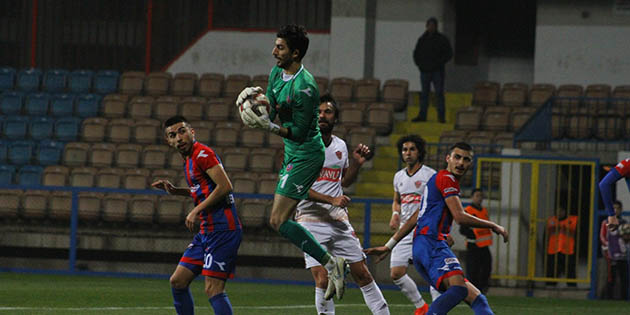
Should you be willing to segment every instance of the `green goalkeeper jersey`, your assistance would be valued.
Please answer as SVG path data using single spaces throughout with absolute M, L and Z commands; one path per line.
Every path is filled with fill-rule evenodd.
M 280 67 L 274 66 L 269 77 L 266 95 L 270 102 L 271 108 L 270 117 L 272 121 L 278 116 L 283 127 L 289 130 L 289 136 L 284 139 L 285 149 L 285 156 L 307 156 L 315 153 L 324 154 L 324 147 L 318 124 L 319 94 L 317 83 L 311 74 L 302 65 L 295 75 L 290 76 L 284 75 Z

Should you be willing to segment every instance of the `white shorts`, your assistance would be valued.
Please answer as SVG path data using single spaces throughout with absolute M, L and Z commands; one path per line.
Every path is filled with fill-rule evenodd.
M 396 245 L 392 250 L 390 260 L 390 268 L 401 266 L 406 267 L 414 262 L 412 262 L 413 253 L 412 255 L 413 239 L 413 231 L 408 234 L 401 240 Z
M 366 258 L 359 240 L 354 230 L 349 222 L 341 221 L 335 221 L 334 223 L 324 222 L 299 222 L 304 228 L 308 230 L 321 245 L 333 256 L 337 256 L 345 258 L 348 263 L 360 262 Z M 316 259 L 305 253 L 305 257 L 306 269 L 321 265 Z

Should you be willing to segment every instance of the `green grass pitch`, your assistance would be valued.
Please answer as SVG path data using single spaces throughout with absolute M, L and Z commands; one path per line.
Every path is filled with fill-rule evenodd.
M 167 279 L 123 278 L 92 276 L 75 276 L 8 273 L 0 273 L 0 315 L 53 314 L 174 314 L 169 284 Z M 288 285 L 232 282 L 227 283 L 227 291 L 234 308 L 234 314 L 315 314 L 313 287 L 303 285 Z M 613 301 L 569 300 L 559 299 L 516 297 L 502 297 L 489 294 L 488 300 L 495 313 L 512 315 L 523 314 L 630 314 L 630 306 L 627 302 Z M 364 304 L 360 289 L 348 289 L 342 301 L 337 302 L 337 314 L 371 314 Z M 390 306 L 391 314 L 412 314 L 414 308 L 399 291 L 385 290 L 384 294 Z M 214 314 L 203 291 L 203 281 L 194 281 L 191 287 L 195 300 L 197 314 Z M 466 305 L 462 303 L 449 314 L 473 314 L 472 310 Z M 429 293 L 422 293 L 426 300 L 430 300 Z

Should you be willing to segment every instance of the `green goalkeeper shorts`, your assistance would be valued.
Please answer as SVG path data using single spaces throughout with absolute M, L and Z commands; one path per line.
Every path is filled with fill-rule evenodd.
M 295 199 L 302 200 L 308 198 L 308 191 L 312 185 L 317 179 L 323 166 L 325 156 L 324 151 L 320 153 L 313 153 L 306 157 L 299 156 L 299 157 L 294 156 L 290 157 L 285 156 L 282 166 L 282 168 L 279 173 L 279 178 L 275 193 L 278 194 Z

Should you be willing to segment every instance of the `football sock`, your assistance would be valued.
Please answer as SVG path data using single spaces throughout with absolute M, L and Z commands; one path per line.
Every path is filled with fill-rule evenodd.
M 429 286 L 429 290 L 432 298 L 432 301 L 434 301 L 442 294 L 439 291 L 432 286 Z
M 194 303 L 192 295 L 188 286 L 184 289 L 171 288 L 176 312 L 179 315 L 194 315 Z
M 209 301 L 214 311 L 215 315 L 233 315 L 232 306 L 228 297 L 226 293 L 221 293 L 216 295 L 209 299 Z
M 444 292 L 443 292 L 439 298 L 432 302 L 427 313 L 428 314 L 434 314 L 439 315 L 446 314 L 459 303 L 467 297 L 468 291 L 466 287 L 462 286 L 454 285 L 449 288 Z
M 320 264 L 325 265 L 329 260 L 331 256 L 327 252 L 315 239 L 312 234 L 299 224 L 291 220 L 287 220 L 280 226 L 279 231 L 280 235 L 281 235 L 289 240 L 303 251 L 317 260 Z
M 404 295 L 414 304 L 416 308 L 422 307 L 425 303 L 425 302 L 420 294 L 414 281 L 406 274 L 400 278 L 393 281 L 401 290 Z
M 471 303 L 471 307 L 473 310 L 475 315 L 492 315 L 494 314 L 491 309 L 485 296 L 485 295 L 481 294 Z
M 333 299 L 327 300 L 326 301 L 324 297 L 326 289 L 318 288 L 316 286 L 315 291 L 315 302 L 317 313 L 318 314 L 332 315 L 335 314 L 335 308 L 334 301 Z
M 364 298 L 366 304 L 371 311 L 375 315 L 388 315 L 390 314 L 387 303 L 380 289 L 376 284 L 374 280 L 372 282 L 360 288 Z

